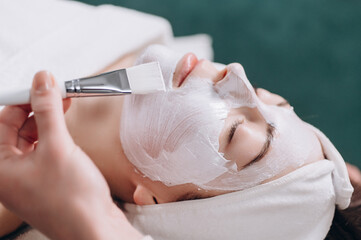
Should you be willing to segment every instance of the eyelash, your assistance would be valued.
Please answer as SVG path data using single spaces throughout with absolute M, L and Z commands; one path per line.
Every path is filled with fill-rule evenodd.
M 229 133 L 228 143 L 230 143 L 233 137 L 238 126 L 238 125 L 242 123 L 242 122 L 238 120 L 234 122 L 231 127 Z

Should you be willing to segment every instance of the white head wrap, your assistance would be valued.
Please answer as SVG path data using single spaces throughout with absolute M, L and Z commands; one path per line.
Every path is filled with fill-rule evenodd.
M 349 180 L 345 164 L 341 156 L 326 136 L 317 129 L 310 126 L 320 139 L 325 155 L 328 159 L 318 161 L 300 168 L 276 180 L 241 191 L 206 199 L 145 206 L 139 206 L 131 204 L 125 204 L 126 214 L 130 222 L 143 233 L 151 235 L 155 240 L 170 239 L 201 239 L 214 240 L 225 239 L 270 240 L 317 240 L 324 239 L 328 232 L 334 215 L 335 204 L 341 209 L 348 207 L 353 190 Z

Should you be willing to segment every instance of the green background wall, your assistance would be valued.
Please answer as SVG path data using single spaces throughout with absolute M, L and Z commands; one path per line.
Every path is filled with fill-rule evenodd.
M 97 5 L 107 3 L 126 7 L 162 16 L 170 21 L 176 36 L 200 33 L 206 33 L 212 36 L 215 53 L 215 61 L 224 63 L 239 62 L 243 65 L 250 81 L 258 86 L 268 89 L 283 96 L 291 102 L 300 117 L 321 129 L 333 142 L 347 161 L 356 164 L 361 168 L 361 126 L 360 122 L 361 112 L 361 0 L 300 0 L 296 1 L 284 0 L 196 0 L 192 1 L 168 0 L 80 0 L 90 4 Z

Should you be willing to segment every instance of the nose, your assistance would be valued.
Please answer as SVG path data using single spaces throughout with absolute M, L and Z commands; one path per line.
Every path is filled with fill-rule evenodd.
M 178 63 L 175 70 L 173 77 L 173 88 L 176 88 L 181 86 L 186 78 L 194 68 L 198 62 L 198 60 L 194 53 L 188 53 L 184 55 Z
M 214 82 L 212 83 L 216 83 L 224 78 L 227 72 L 226 68 L 225 68 L 222 70 L 218 70 L 212 62 L 202 59 L 204 60 L 200 60 L 194 69 L 191 74 L 201 78 L 205 78 L 210 79 Z
M 215 67 L 213 63 L 207 60 L 201 59 L 203 60 L 198 61 L 194 68 L 189 74 L 186 80 L 189 78 L 193 77 L 212 80 L 214 84 L 223 79 L 225 76 L 227 72 L 226 68 L 222 69 L 224 70 L 219 70 Z
M 215 84 L 220 81 L 224 79 L 227 74 L 227 68 L 225 67 L 220 71 L 219 71 L 216 77 L 216 78 L 213 79 L 213 83 Z

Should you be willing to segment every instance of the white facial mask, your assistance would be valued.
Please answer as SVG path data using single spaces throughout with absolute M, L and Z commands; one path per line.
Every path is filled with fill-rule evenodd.
M 161 46 L 154 46 L 147 49 L 137 63 L 143 63 L 156 60 L 160 63 L 169 92 L 138 96 L 127 96 L 124 102 L 121 127 L 121 139 L 123 148 L 128 159 L 146 176 L 155 181 L 160 181 L 169 186 L 192 183 L 204 189 L 229 190 L 240 190 L 254 186 L 280 173 L 288 167 L 298 167 L 312 160 L 313 154 L 319 143 L 314 135 L 306 124 L 302 122 L 292 110 L 263 104 L 258 98 L 240 65 L 236 64 L 227 65 L 227 74 L 224 79 L 214 86 L 211 79 L 188 78 L 185 86 L 178 89 L 171 89 L 174 70 L 180 57 Z M 275 135 L 269 151 L 262 160 L 240 171 L 235 161 L 225 159 L 219 151 L 219 137 L 230 109 L 240 107 L 257 107 L 267 123 L 275 127 Z

